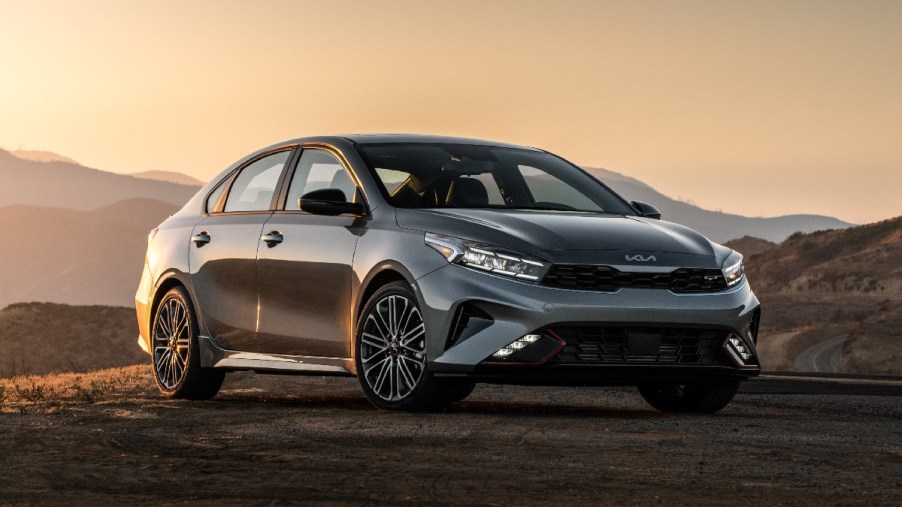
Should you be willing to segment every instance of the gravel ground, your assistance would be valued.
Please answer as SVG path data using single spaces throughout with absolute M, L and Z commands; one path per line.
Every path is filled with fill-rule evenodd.
M 788 378 L 761 379 L 748 382 L 732 404 L 715 416 L 661 414 L 648 407 L 633 388 L 546 388 L 480 385 L 471 397 L 443 413 L 415 414 L 381 412 L 369 407 L 354 379 L 262 376 L 235 373 L 214 402 L 192 402 L 161 400 L 148 388 L 94 402 L 40 402 L 6 405 L 0 415 L 0 504 L 134 504 L 165 503 L 282 504 L 598 504 L 902 504 L 902 382 L 818 381 Z

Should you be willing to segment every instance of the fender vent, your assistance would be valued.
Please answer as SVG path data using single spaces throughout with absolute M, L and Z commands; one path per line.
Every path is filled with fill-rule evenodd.
M 462 342 L 492 325 L 495 320 L 487 313 L 473 304 L 468 302 L 461 305 L 456 312 L 446 345 L 445 351 Z

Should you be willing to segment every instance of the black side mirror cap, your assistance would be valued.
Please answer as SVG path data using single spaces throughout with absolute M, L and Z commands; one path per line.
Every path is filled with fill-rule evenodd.
M 661 213 L 658 209 L 651 205 L 643 202 L 637 201 L 633 201 L 632 204 L 634 208 L 641 216 L 653 219 L 661 219 Z
M 361 203 L 356 203 L 348 202 L 344 192 L 338 189 L 330 188 L 309 192 L 301 196 L 298 201 L 298 205 L 300 209 L 312 214 L 335 216 L 344 214 L 361 215 L 365 215 L 365 206 Z

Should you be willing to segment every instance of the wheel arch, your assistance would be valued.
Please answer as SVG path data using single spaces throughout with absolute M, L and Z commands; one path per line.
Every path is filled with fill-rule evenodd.
M 349 345 L 349 357 L 354 358 L 356 354 L 356 345 L 357 325 L 364 307 L 369 298 L 380 288 L 390 283 L 398 281 L 404 282 L 410 285 L 421 307 L 423 303 L 422 297 L 414 277 L 410 271 L 400 263 L 390 259 L 373 267 L 360 284 L 355 300 L 352 314 L 351 333 Z
M 206 334 L 206 329 L 197 299 L 190 282 L 190 278 L 186 274 L 176 270 L 169 270 L 161 275 L 151 294 L 150 301 L 151 301 L 150 310 L 148 313 L 148 329 L 152 329 L 153 321 L 160 300 L 172 289 L 179 286 L 183 287 L 189 295 L 190 301 L 195 313 L 195 318 L 201 335 Z
M 417 292 L 415 280 L 412 274 L 401 264 L 396 261 L 385 261 L 372 269 L 363 280 L 360 285 L 356 299 L 353 313 L 355 326 L 360 317 L 361 312 L 367 301 L 380 287 L 396 281 L 401 281 L 409 284 Z

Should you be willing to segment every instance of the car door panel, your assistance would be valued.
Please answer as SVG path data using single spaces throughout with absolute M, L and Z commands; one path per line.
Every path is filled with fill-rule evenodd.
M 210 237 L 207 244 L 191 244 L 189 257 L 190 275 L 198 300 L 200 313 L 215 342 L 224 348 L 236 350 L 248 350 L 254 341 L 256 331 L 258 298 L 256 272 L 256 255 L 263 225 L 271 214 L 227 214 L 207 217 L 194 228 L 192 237 L 204 234 Z
M 353 325 L 350 312 L 352 297 L 353 258 L 358 238 L 364 229 L 365 219 L 347 216 L 321 216 L 298 212 L 275 213 L 264 226 L 264 232 L 279 232 L 283 239 L 281 243 L 270 246 L 261 241 L 258 251 L 257 269 L 260 292 L 260 309 L 257 350 L 261 352 L 326 357 L 349 357 L 349 340 Z

